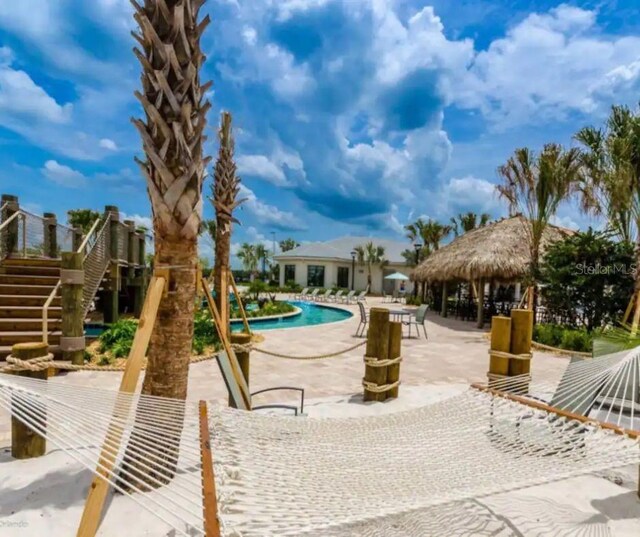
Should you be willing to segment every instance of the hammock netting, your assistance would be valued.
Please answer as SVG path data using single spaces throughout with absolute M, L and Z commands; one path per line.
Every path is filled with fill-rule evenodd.
M 638 351 L 627 352 L 571 363 L 558 384 L 534 384 L 529 377 L 515 377 L 491 384 L 500 393 L 472 388 L 461 394 L 418 409 L 381 416 L 349 419 L 288 417 L 209 406 L 209 422 L 222 534 L 227 537 L 302 536 L 483 535 L 495 530 L 495 519 L 472 503 L 472 499 L 640 462 L 640 451 L 636 437 L 603 427 L 597 422 L 563 416 L 513 400 L 503 394 L 517 394 L 533 402 L 544 401 L 558 409 L 603 421 L 627 429 L 638 429 Z M 201 470 L 197 404 L 71 385 L 55 378 L 45 381 L 0 374 L 0 405 L 92 471 L 98 467 L 113 487 L 163 520 L 181 535 L 203 534 Z M 167 460 L 174 459 L 175 475 L 165 480 Z M 104 466 L 104 450 L 115 465 L 112 470 Z

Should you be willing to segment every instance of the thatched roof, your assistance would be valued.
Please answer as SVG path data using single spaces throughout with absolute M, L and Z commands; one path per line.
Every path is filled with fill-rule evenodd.
M 418 281 L 437 281 L 491 279 L 510 281 L 518 279 L 525 275 L 530 265 L 529 234 L 526 226 L 530 225 L 524 217 L 518 215 L 495 222 L 469 232 L 457 238 L 447 245 L 434 252 L 415 269 L 414 276 Z M 572 230 L 549 225 L 544 232 L 541 248 L 541 256 L 548 245 L 574 233 Z

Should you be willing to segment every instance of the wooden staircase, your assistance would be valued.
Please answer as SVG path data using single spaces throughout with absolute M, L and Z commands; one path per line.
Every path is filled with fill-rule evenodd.
M 60 260 L 35 258 L 9 258 L 0 262 L 0 361 L 9 355 L 13 344 L 23 342 L 33 342 L 42 341 L 42 313 L 44 305 L 60 278 Z M 59 344 L 61 332 L 61 299 L 58 293 L 49 307 L 48 318 L 49 341 L 51 352 L 59 354 Z

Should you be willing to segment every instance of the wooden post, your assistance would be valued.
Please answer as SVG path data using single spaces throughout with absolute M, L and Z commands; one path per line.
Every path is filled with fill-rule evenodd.
M 513 309 L 511 312 L 511 348 L 510 352 L 513 354 L 526 354 L 531 352 L 531 347 L 533 331 L 533 311 L 528 309 Z M 509 376 L 516 376 L 530 373 L 530 360 L 510 359 L 509 368 Z
M 477 316 L 477 327 L 481 329 L 484 327 L 484 320 L 483 316 L 484 312 L 484 282 L 482 278 L 479 279 L 477 294 L 478 305 Z
M 495 316 L 492 318 L 491 333 L 491 351 L 510 352 L 511 346 L 511 326 L 512 322 L 510 317 L 500 316 Z M 509 375 L 509 358 L 495 356 L 490 353 L 489 374 L 489 386 L 491 386 L 493 380 L 497 380 L 496 376 L 501 377 L 505 377 Z
M 218 512 L 216 488 L 211 447 L 211 440 L 208 423 L 208 415 L 207 406 L 205 401 L 199 401 L 199 430 L 202 473 L 203 511 L 203 524 L 205 533 L 205 537 L 221 537 L 219 521 L 217 517 Z
M 381 308 L 371 308 L 370 313 L 369 328 L 367 336 L 366 352 L 366 356 L 372 358 L 379 360 L 388 358 L 389 349 L 389 310 Z M 379 386 L 386 384 L 387 374 L 387 367 L 374 367 L 369 365 L 365 365 L 365 371 L 364 380 Z M 363 397 L 364 401 L 384 401 L 386 398 L 386 393 L 378 393 L 370 391 L 365 388 Z
M 401 356 L 402 330 L 402 324 L 399 322 L 389 322 L 389 334 L 388 357 L 390 360 Z M 387 366 L 387 384 L 391 384 L 400 380 L 400 363 Z M 399 393 L 399 386 L 398 386 L 386 392 L 386 399 L 393 399 L 398 397 Z
M 11 222 L 8 225 L 4 232 L 6 243 L 6 253 L 8 257 L 17 249 L 19 242 L 19 223 L 20 215 Z M 0 207 L 5 206 L 2 216 L 2 221 L 3 223 L 20 210 L 18 198 L 19 197 L 7 194 L 3 194 L 0 201 Z
M 20 421 L 12 415 L 11 420 L 11 429 L 12 433 L 11 450 L 12 457 L 19 459 L 25 459 L 37 457 L 44 455 L 46 451 L 46 438 L 42 436 Z M 26 360 L 48 356 L 48 345 L 39 341 L 38 343 L 19 343 L 12 346 L 12 356 L 22 360 Z M 48 370 L 44 369 L 40 371 L 19 371 L 15 373 L 19 376 L 33 378 L 42 380 L 46 380 L 48 376 Z M 31 419 L 37 423 L 43 430 L 46 426 L 46 416 L 38 414 L 30 413 Z M 21 404 L 19 408 L 25 411 Z
M 74 227 L 73 230 L 72 248 L 74 252 L 77 252 L 80 247 L 82 244 L 84 237 L 83 230 L 79 227 Z
M 119 445 L 122 439 L 123 431 L 117 421 L 113 421 L 109 426 L 98 464 L 97 470 L 98 476 L 94 477 L 91 484 L 76 537 L 94 537 L 99 525 L 105 500 L 110 486 L 108 481 L 104 477 L 108 476 L 116 463 L 112 447 Z M 167 282 L 164 277 L 154 277 L 151 281 L 141 316 L 127 361 L 126 366 L 120 385 L 120 392 L 125 394 L 134 392 L 136 388 L 161 301 Z M 116 419 L 129 414 L 129 403 L 124 403 L 116 407 Z
M 62 335 L 60 339 L 60 346 L 63 352 L 63 359 L 71 362 L 75 365 L 84 365 L 85 340 L 84 335 L 84 323 L 83 292 L 84 283 L 83 254 L 72 252 L 63 252 L 60 277 L 61 281 L 62 323 Z
M 441 310 L 441 316 L 446 318 L 447 316 L 447 307 L 448 303 L 447 298 L 447 282 L 443 280 L 442 285 Z
M 43 216 L 44 247 L 43 256 L 54 259 L 58 259 L 57 230 L 57 216 L 53 213 L 44 213 Z
M 245 333 L 251 335 L 251 330 L 246 313 L 244 306 L 240 298 L 240 296 L 232 271 L 229 271 L 229 277 L 232 289 L 238 303 L 239 310 L 241 314 Z M 202 280 L 206 282 L 206 279 Z
M 235 352 L 238 363 L 247 385 L 250 386 L 250 352 L 243 350 L 236 350 Z M 250 343 L 252 338 L 251 334 L 244 333 L 240 332 L 241 333 L 232 333 L 230 341 L 233 344 L 245 345 Z M 229 394 L 229 407 L 237 408 L 231 394 Z
M 228 339 L 230 336 L 230 316 L 229 293 L 229 268 L 223 265 L 220 269 L 220 275 L 222 284 L 220 288 L 220 296 L 218 297 L 219 305 L 219 311 L 221 323 L 221 327 L 226 333 Z
M 105 287 L 103 293 L 103 304 L 104 322 L 108 324 L 117 322 L 119 315 L 119 300 L 120 276 L 118 260 L 119 256 L 119 211 L 117 207 L 113 206 L 105 206 L 105 214 L 110 218 L 109 231 L 109 248 L 111 261 L 109 270 L 108 283 Z

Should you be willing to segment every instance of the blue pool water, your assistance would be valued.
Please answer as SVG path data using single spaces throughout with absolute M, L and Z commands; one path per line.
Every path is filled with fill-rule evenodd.
M 287 301 L 291 304 L 301 309 L 301 313 L 297 315 L 289 317 L 265 320 L 249 320 L 250 325 L 253 330 L 259 331 L 286 328 L 308 326 L 323 324 L 344 320 L 350 318 L 353 314 L 347 311 L 335 308 L 317 305 L 312 303 L 297 301 Z M 241 321 L 232 321 L 232 331 L 241 331 L 243 326 Z

